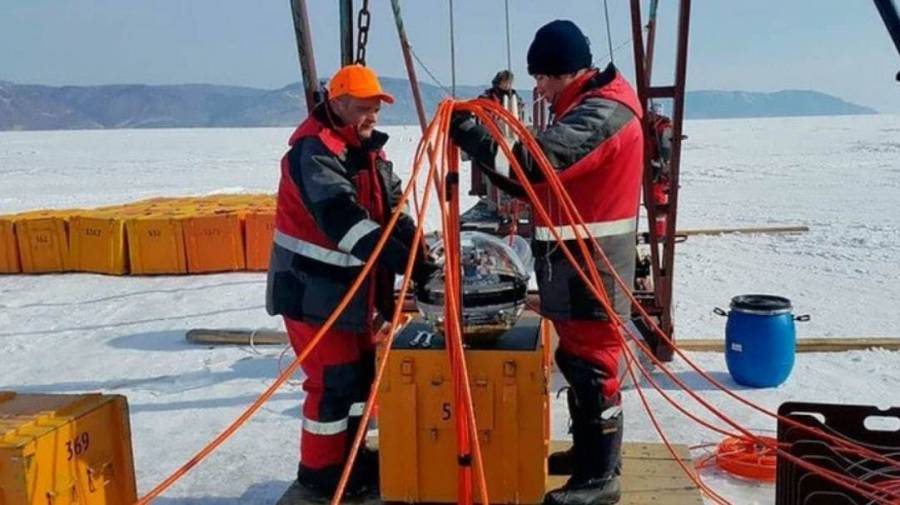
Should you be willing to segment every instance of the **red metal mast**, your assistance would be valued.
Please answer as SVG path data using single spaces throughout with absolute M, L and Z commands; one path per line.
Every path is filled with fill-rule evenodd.
M 653 282 L 653 292 L 637 293 L 642 303 L 649 313 L 657 317 L 662 330 L 674 338 L 673 303 L 673 293 L 675 238 L 684 111 L 684 104 L 691 0 L 678 0 L 679 9 L 674 84 L 664 86 L 652 86 L 653 54 L 656 30 L 656 0 L 652 1 L 646 43 L 643 34 L 640 0 L 631 0 L 631 22 L 633 38 L 634 58 L 638 94 L 645 111 L 651 110 L 652 99 L 672 99 L 672 125 L 673 133 L 669 173 L 671 187 L 668 193 L 668 202 L 658 205 L 653 195 L 652 160 L 650 154 L 654 152 L 655 132 L 651 123 L 652 115 L 645 114 L 645 156 L 644 199 L 649 223 L 648 240 L 650 245 Z M 648 341 L 653 344 L 656 356 L 667 361 L 672 359 L 672 348 L 648 334 Z M 663 216 L 666 221 L 666 232 L 661 238 L 655 225 L 657 218 Z

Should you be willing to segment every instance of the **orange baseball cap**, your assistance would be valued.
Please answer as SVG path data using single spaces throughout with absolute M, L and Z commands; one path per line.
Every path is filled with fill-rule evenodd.
M 329 82 L 329 98 L 336 98 L 344 95 L 348 95 L 357 98 L 378 98 L 390 104 L 394 103 L 394 98 L 383 90 L 375 72 L 369 68 L 359 64 L 351 64 L 343 67 L 336 72 Z

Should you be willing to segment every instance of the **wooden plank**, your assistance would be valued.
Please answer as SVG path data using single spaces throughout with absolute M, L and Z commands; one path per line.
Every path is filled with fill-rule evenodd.
M 249 330 L 227 329 L 192 329 L 187 332 L 185 336 L 186 340 L 192 343 L 201 344 L 228 345 L 278 345 L 284 345 L 288 343 L 288 338 L 286 333 L 278 330 Z
M 657 505 L 703 505 L 703 499 L 701 494 L 663 444 L 651 443 L 634 443 L 626 442 L 623 446 L 623 472 L 621 478 L 622 498 L 618 505 L 645 505 L 651 503 Z M 306 505 L 312 502 L 304 499 L 302 490 L 295 486 L 291 486 L 277 503 L 281 505 Z M 561 486 L 567 481 L 568 476 L 548 476 L 547 485 L 548 491 Z M 687 446 L 674 445 L 675 452 L 692 468 L 693 464 Z M 367 505 L 383 505 L 381 501 L 373 497 L 365 499 L 344 500 L 348 503 Z M 566 450 L 572 443 L 567 441 L 551 441 L 551 451 Z M 368 445 L 377 448 L 377 440 L 370 437 Z
M 272 330 L 201 329 L 191 329 L 186 334 L 186 339 L 190 342 L 198 344 L 223 345 L 261 345 L 284 345 L 288 343 L 287 334 L 281 331 Z M 805 338 L 797 340 L 797 352 L 803 353 L 812 352 L 841 352 L 879 348 L 894 351 L 900 351 L 900 338 L 880 337 L 861 337 L 857 338 Z M 724 352 L 724 339 L 682 339 L 677 342 L 679 349 L 686 351 L 709 352 Z
M 800 353 L 819 352 L 841 352 L 879 348 L 894 351 L 900 351 L 900 338 L 880 337 L 872 338 L 860 337 L 858 338 L 806 338 L 798 339 L 796 351 Z M 725 339 L 678 339 L 677 344 L 678 348 L 685 351 L 712 352 L 725 352 Z
M 618 505 L 644 505 L 651 503 L 658 505 L 703 505 L 702 494 L 680 467 L 676 460 L 664 445 L 656 443 L 637 443 L 627 442 L 623 444 L 621 485 L 622 498 Z M 691 469 L 694 465 L 686 445 L 674 445 L 675 452 Z M 561 486 L 566 482 L 567 476 L 548 476 L 548 490 Z M 553 452 L 567 449 L 571 443 L 567 441 L 551 441 L 551 448 Z
M 735 234 L 787 234 L 804 233 L 809 231 L 809 226 L 798 225 L 796 226 L 757 227 L 739 228 L 723 228 L 701 229 L 694 229 L 680 230 L 676 232 L 676 236 L 687 236 Z

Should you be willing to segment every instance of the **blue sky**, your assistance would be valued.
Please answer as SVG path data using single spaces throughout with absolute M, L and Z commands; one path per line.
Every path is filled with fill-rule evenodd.
M 50 85 L 126 83 L 166 84 L 196 82 L 276 88 L 300 78 L 288 0 L 3 0 L 0 4 L 0 79 Z M 778 1 L 694 0 L 687 88 L 768 91 L 784 89 L 816 89 L 887 112 L 900 112 L 900 86 L 892 78 L 900 68 L 900 61 L 871 0 Z M 457 79 L 462 84 L 482 84 L 507 63 L 502 0 L 455 0 Z M 519 77 L 518 87 L 531 86 L 525 71 L 525 53 L 536 28 L 554 18 L 574 19 L 590 37 L 596 62 L 604 65 L 608 55 L 602 0 L 510 0 L 513 69 Z M 403 0 L 402 4 L 412 47 L 442 82 L 450 83 L 448 0 Z M 368 53 L 370 65 L 384 75 L 405 76 L 388 0 L 372 0 L 373 24 Z M 337 68 L 339 51 L 336 0 L 309 0 L 319 74 L 328 75 Z M 613 46 L 622 46 L 615 55 L 616 63 L 630 76 L 632 69 L 627 0 L 609 0 Z M 663 0 L 656 81 L 661 84 L 672 75 L 671 61 L 674 49 L 675 1 Z M 420 80 L 431 80 L 420 70 Z

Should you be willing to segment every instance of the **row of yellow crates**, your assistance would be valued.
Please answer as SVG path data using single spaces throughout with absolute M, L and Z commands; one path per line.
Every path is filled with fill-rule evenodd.
M 122 205 L 89 209 L 39 211 L 10 215 L 0 215 L 0 273 L 88 272 L 119 275 L 185 274 L 267 269 L 274 228 L 275 201 L 273 195 L 216 195 L 206 197 L 158 198 Z

